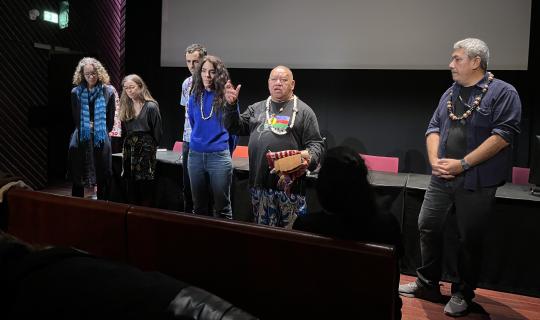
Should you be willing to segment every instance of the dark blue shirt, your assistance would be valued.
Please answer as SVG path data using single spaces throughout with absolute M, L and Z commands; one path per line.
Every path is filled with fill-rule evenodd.
M 519 95 L 513 86 L 499 79 L 494 79 L 491 83 L 479 106 L 467 120 L 467 154 L 471 152 L 492 135 L 496 134 L 512 145 L 515 136 L 520 133 L 521 105 Z M 504 184 L 511 166 L 512 155 L 511 146 L 503 149 L 493 157 L 471 168 L 465 172 L 465 188 L 472 190 L 484 187 L 498 186 Z M 446 158 L 446 144 L 451 121 L 447 108 L 447 103 L 452 89 L 453 93 L 452 98 L 454 105 L 462 87 L 455 82 L 442 96 L 426 131 L 426 136 L 431 133 L 440 133 L 440 139 L 438 153 L 438 158 Z M 487 74 L 475 86 L 467 103 L 472 105 L 475 97 L 481 94 L 482 88 L 487 81 Z

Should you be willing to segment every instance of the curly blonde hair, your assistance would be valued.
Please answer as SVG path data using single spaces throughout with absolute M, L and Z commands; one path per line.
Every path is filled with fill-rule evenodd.
M 98 82 L 105 84 L 110 84 L 110 78 L 106 70 L 101 63 L 97 59 L 90 57 L 83 57 L 79 62 L 74 72 L 73 77 L 72 83 L 77 86 L 86 81 L 84 77 L 84 66 L 89 64 L 93 65 L 97 74 L 98 78 Z
M 130 74 L 125 77 L 122 81 L 122 91 L 120 101 L 120 112 L 119 116 L 121 121 L 127 121 L 133 119 L 135 116 L 135 112 L 132 99 L 128 97 L 124 85 L 126 81 L 133 81 L 138 87 L 141 91 L 137 99 L 144 102 L 149 101 L 153 101 L 157 104 L 156 100 L 152 96 L 146 84 L 140 76 L 136 74 Z

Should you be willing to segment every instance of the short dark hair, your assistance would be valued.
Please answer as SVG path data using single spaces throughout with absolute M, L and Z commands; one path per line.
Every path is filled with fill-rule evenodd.
M 373 191 L 368 179 L 368 170 L 363 159 L 359 154 L 351 148 L 346 146 L 339 146 L 328 150 L 325 157 L 322 162 L 316 185 L 317 196 L 323 209 L 332 213 L 348 215 L 357 215 L 361 212 L 365 215 L 377 214 L 377 208 Z
M 200 54 L 200 58 L 202 58 L 206 56 L 207 54 L 207 49 L 203 46 L 200 44 L 191 44 L 186 48 L 185 53 L 192 53 L 196 51 L 198 51 Z

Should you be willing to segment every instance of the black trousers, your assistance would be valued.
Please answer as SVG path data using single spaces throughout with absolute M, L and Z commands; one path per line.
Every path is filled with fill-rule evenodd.
M 441 276 L 441 264 L 443 253 L 443 234 L 448 215 L 451 210 L 455 209 L 459 243 L 459 253 L 457 259 L 459 282 L 452 284 L 452 293 L 460 292 L 468 299 L 473 299 L 481 267 L 486 222 L 494 207 L 496 187 L 482 188 L 474 191 L 464 189 L 464 176 L 459 176 L 452 180 L 445 180 L 432 177 L 424 198 L 418 221 L 418 226 L 420 234 L 420 245 L 422 260 L 422 266 L 417 269 L 418 279 L 422 285 L 434 287 L 438 286 Z
M 191 189 L 189 174 L 188 170 L 189 150 L 189 142 L 184 141 L 182 148 L 182 156 L 183 190 L 184 212 L 191 213 L 193 212 L 193 203 Z
M 93 146 L 94 136 L 92 131 L 90 140 L 86 141 L 80 141 L 78 129 L 76 129 L 71 137 L 68 155 L 69 155 L 70 169 L 69 174 L 73 180 L 72 191 L 72 196 L 79 197 L 84 197 L 84 185 L 87 184 L 93 185 L 95 183 L 97 186 L 97 198 L 101 200 L 109 200 L 110 196 L 110 186 L 112 174 L 112 167 L 111 146 L 110 141 L 107 137 L 101 146 Z
M 128 203 L 148 207 L 155 207 L 155 180 L 127 180 L 126 183 L 127 190 L 126 191 L 127 199 Z

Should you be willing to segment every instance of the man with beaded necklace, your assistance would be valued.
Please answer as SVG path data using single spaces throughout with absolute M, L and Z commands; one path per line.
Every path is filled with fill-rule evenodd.
M 482 250 L 486 221 L 492 211 L 497 187 L 504 183 L 511 167 L 512 143 L 515 135 L 520 132 L 521 104 L 518 94 L 513 86 L 494 77 L 487 69 L 490 50 L 482 40 L 469 38 L 455 42 L 449 66 L 455 83 L 443 94 L 429 124 L 426 134 L 427 153 L 432 169 L 432 175 L 418 218 L 422 264 L 417 270 L 417 281 L 399 287 L 400 295 L 435 301 L 442 300 L 439 285 L 441 269 L 444 224 L 449 213 L 454 207 L 459 235 L 458 275 L 459 281 L 452 284 L 452 296 L 444 308 L 444 314 L 457 317 L 468 313 L 477 283 L 481 264 Z
M 254 222 L 261 224 L 284 227 L 291 227 L 295 217 L 306 213 L 305 191 L 302 179 L 296 180 L 292 185 L 291 193 L 277 189 L 278 176 L 270 172 L 266 155 L 269 151 L 274 152 L 288 150 L 300 151 L 301 156 L 307 164 L 309 170 L 314 170 L 317 166 L 324 153 L 324 143 L 319 131 L 318 121 L 312 109 L 293 94 L 295 83 L 291 70 L 284 66 L 277 66 L 271 71 L 268 81 L 270 96 L 266 99 L 249 106 L 244 113 L 239 114 L 237 107 L 237 100 L 241 85 L 235 87 L 228 81 L 225 96 L 228 104 L 224 114 L 224 124 L 231 134 L 242 135 L 249 135 L 249 142 L 248 146 L 250 175 L 249 180 L 250 192 L 254 218 Z

